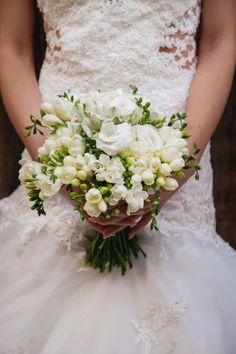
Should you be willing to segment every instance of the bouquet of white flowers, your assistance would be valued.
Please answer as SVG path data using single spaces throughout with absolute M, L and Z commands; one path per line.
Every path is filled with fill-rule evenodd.
M 28 190 L 28 195 L 33 204 L 32 209 L 37 211 L 39 215 L 45 214 L 44 201 L 57 193 L 65 186 L 68 193 L 75 203 L 75 209 L 79 211 L 82 219 L 86 216 L 98 217 L 108 219 L 114 215 L 119 215 L 121 208 L 125 206 L 127 216 L 143 208 L 145 204 L 150 203 L 152 217 L 151 228 L 157 228 L 156 217 L 160 208 L 160 197 L 162 189 L 173 191 L 179 186 L 176 177 L 185 178 L 184 169 L 195 168 L 197 178 L 200 167 L 195 161 L 200 149 L 194 144 L 194 152 L 191 156 L 186 146 L 189 135 L 184 130 L 186 126 L 185 115 L 178 113 L 173 115 L 168 122 L 158 108 L 149 100 L 140 96 L 137 91 L 137 87 L 131 86 L 132 91 L 129 95 L 120 90 L 109 92 L 96 91 L 78 95 L 68 92 L 58 96 L 52 103 L 44 102 L 41 106 L 41 119 L 31 116 L 32 125 L 26 127 L 27 131 L 26 136 L 38 133 L 43 134 L 41 128 L 50 127 L 50 133 L 43 144 L 38 150 L 37 161 L 22 160 L 19 178 Z M 114 266 L 121 267 L 121 271 L 124 275 L 127 268 L 132 268 L 132 258 L 141 253 L 146 256 L 139 243 L 138 235 L 132 238 L 128 237 L 129 227 L 106 239 L 100 232 L 94 233 L 94 237 L 89 239 L 89 243 L 87 249 L 86 262 L 101 271 L 107 270 L 111 271 Z

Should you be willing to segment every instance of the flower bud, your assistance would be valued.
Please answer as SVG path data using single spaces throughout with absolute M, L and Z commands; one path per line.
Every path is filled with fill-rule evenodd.
M 77 172 L 77 177 L 81 180 L 86 180 L 86 176 L 87 176 L 86 172 L 82 170 L 81 170 Z
M 167 163 L 162 163 L 159 169 L 159 172 L 164 176 L 169 176 L 172 170 L 169 164 Z
M 173 178 L 167 178 L 166 181 L 166 183 L 164 187 L 167 190 L 172 191 L 178 188 L 178 182 Z
M 144 172 L 143 170 L 141 177 L 142 175 L 142 178 L 143 182 L 147 185 L 152 185 L 154 182 L 154 175 L 152 171 L 150 170 L 145 170 Z
M 79 179 L 76 178 L 71 181 L 71 185 L 74 187 L 79 187 L 80 183 Z
M 173 171 L 179 171 L 184 167 L 185 163 L 183 158 L 181 157 L 179 158 L 177 158 L 170 162 L 170 166 Z
M 166 182 L 166 179 L 163 177 L 158 177 L 156 181 L 156 183 L 160 186 L 165 186 Z

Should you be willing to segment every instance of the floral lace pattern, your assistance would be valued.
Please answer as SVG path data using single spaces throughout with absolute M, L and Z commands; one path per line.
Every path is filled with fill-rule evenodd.
M 165 306 L 160 303 L 151 303 L 145 307 L 141 313 L 139 319 L 131 320 L 131 324 L 132 323 L 137 333 L 137 343 L 140 345 L 142 354 L 164 354 L 173 352 L 175 347 L 175 341 L 173 333 L 171 331 L 171 325 L 178 321 L 182 313 L 188 309 L 186 307 L 182 307 L 177 303 L 172 304 L 168 306 Z

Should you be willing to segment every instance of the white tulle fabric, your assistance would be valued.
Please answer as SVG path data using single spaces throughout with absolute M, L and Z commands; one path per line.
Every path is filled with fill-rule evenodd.
M 100 274 L 84 265 L 84 234 L 90 232 L 88 225 L 80 220 L 70 204 L 60 194 L 46 203 L 47 216 L 39 217 L 32 211 L 24 189 L 20 187 L 9 197 L 0 201 L 0 279 L 1 283 L 0 304 L 0 353 L 36 353 L 143 354 L 171 353 L 180 354 L 235 354 L 236 342 L 233 331 L 236 323 L 236 305 L 235 301 L 236 281 L 235 269 L 236 261 L 235 252 L 215 233 L 215 220 L 212 193 L 212 171 L 210 161 L 210 147 L 208 146 L 202 159 L 202 169 L 200 182 L 190 179 L 167 204 L 159 215 L 159 232 L 151 232 L 147 226 L 142 236 L 142 243 L 148 255 L 147 259 L 137 259 L 134 268 L 122 278 L 118 270 L 110 274 Z M 189 88 L 196 68 L 196 34 L 199 22 L 201 3 L 197 0 L 97 0 L 38 0 L 38 5 L 43 14 L 47 43 L 47 50 L 39 81 L 42 99 L 46 100 L 68 88 L 84 91 L 97 88 L 107 90 L 121 87 L 127 91 L 129 84 L 136 84 L 142 94 L 153 99 L 169 115 L 175 111 L 185 111 Z

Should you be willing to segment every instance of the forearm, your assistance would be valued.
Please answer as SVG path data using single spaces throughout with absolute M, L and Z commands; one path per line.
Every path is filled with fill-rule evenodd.
M 21 139 L 33 158 L 36 158 L 37 149 L 42 143 L 45 138 L 38 135 L 34 135 L 29 138 L 25 138 L 25 126 L 29 124 L 29 118 L 31 114 L 39 117 L 40 105 L 41 99 L 33 63 L 31 58 L 23 55 L 16 55 L 18 54 L 13 52 L 7 53 L 1 54 L 0 71 L 1 94 L 6 110 L 11 121 Z
M 222 115 L 229 93 L 233 77 L 235 65 L 235 49 L 231 42 L 227 40 L 205 50 L 204 47 L 200 53 L 198 66 L 190 88 L 187 107 L 187 114 L 188 130 L 192 135 L 189 140 L 189 147 L 190 149 L 195 141 L 201 149 L 201 156 L 215 129 Z

